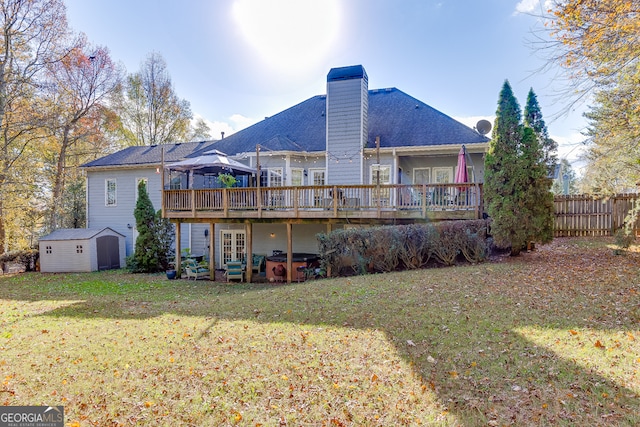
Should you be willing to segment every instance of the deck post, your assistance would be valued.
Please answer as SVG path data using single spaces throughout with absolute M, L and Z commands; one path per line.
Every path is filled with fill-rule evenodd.
M 210 274 L 209 276 L 211 281 L 215 281 L 215 270 L 216 266 L 215 263 L 215 223 L 210 221 L 209 226 L 209 268 Z
M 326 266 L 326 276 L 327 278 L 331 277 L 331 266 L 332 265 L 328 264 Z M 331 223 L 327 223 L 327 234 L 330 234 L 332 230 L 332 225 Z
M 227 188 L 223 188 L 223 201 L 222 199 L 223 204 L 224 216 L 227 217 L 229 216 L 229 193 L 228 195 L 229 189 Z
M 181 236 L 181 222 L 175 222 L 175 235 L 176 239 L 175 246 L 175 268 L 177 272 L 177 278 L 180 278 L 182 273 L 181 264 L 181 248 L 180 244 Z
M 252 224 L 253 223 L 249 222 L 245 225 L 246 229 L 247 246 L 247 252 L 245 266 L 246 264 L 246 271 L 245 273 L 247 278 L 247 282 L 252 282 L 253 257 L 252 238 Z
M 293 275 L 292 269 L 293 267 L 293 262 L 292 258 L 293 254 L 292 237 L 292 223 L 288 221 L 286 225 L 287 229 L 287 283 L 292 283 Z

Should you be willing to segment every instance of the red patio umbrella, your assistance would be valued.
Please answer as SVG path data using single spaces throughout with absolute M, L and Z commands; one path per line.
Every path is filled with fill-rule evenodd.
M 454 181 L 456 183 L 466 183 L 469 181 L 468 178 L 467 166 L 466 157 L 466 150 L 463 144 L 460 150 L 458 156 L 457 169 Z M 462 191 L 466 189 L 466 187 L 458 187 L 459 190 Z

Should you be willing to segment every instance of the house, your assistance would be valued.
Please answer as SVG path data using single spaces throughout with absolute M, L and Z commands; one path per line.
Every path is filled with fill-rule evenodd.
M 176 232 L 178 248 L 190 247 L 192 253 L 208 256 L 214 265 L 223 266 L 227 261 L 245 259 L 249 253 L 269 254 L 279 251 L 287 253 L 317 253 L 315 234 L 340 227 L 459 218 L 475 218 L 481 215 L 481 184 L 483 180 L 483 157 L 488 147 L 487 137 L 396 88 L 369 90 L 366 70 L 358 65 L 331 69 L 327 76 L 327 94 L 313 97 L 241 131 L 220 140 L 147 147 L 132 147 L 83 165 L 87 173 L 88 226 L 93 227 L 109 226 L 126 235 L 127 254 L 131 253 L 136 235 L 133 215 L 138 181 L 145 180 L 153 205 L 179 226 Z M 177 161 L 204 155 L 213 151 L 225 154 L 260 173 L 239 174 L 240 183 L 229 189 L 219 187 L 214 174 L 171 169 Z M 466 154 L 469 184 L 453 185 L 460 150 Z
M 40 267 L 40 272 L 87 272 L 121 268 L 125 266 L 125 236 L 107 227 L 100 229 L 59 229 L 39 239 Z

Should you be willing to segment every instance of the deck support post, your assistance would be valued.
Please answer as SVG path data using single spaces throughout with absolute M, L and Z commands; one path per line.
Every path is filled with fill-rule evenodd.
M 287 283 L 292 283 L 293 275 L 292 269 L 293 267 L 293 262 L 292 258 L 293 254 L 292 235 L 292 225 L 291 221 L 286 223 L 287 231 Z
M 211 281 L 215 281 L 215 270 L 216 266 L 215 261 L 215 223 L 210 221 L 209 226 L 209 243 L 208 241 L 209 249 L 209 272 L 210 270 L 209 278 Z
M 177 272 L 177 278 L 181 277 L 182 270 L 181 267 L 181 248 L 180 244 L 181 238 L 181 222 L 175 222 L 175 235 L 176 239 L 175 246 L 175 268 Z
M 245 224 L 246 231 L 247 245 L 246 263 L 245 261 L 246 269 L 245 274 L 247 278 L 247 282 L 252 282 L 253 258 L 252 228 L 252 224 L 253 223 L 249 222 Z

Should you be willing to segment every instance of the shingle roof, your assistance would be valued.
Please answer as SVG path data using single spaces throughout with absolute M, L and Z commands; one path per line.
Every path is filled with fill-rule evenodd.
M 380 136 L 381 148 L 472 144 L 485 144 L 489 139 L 472 129 L 424 103 L 395 88 L 369 91 L 368 123 L 369 127 L 367 147 L 375 147 L 375 137 Z M 165 145 L 165 161 L 173 161 L 198 155 L 213 148 L 230 155 L 246 152 L 254 152 L 258 144 L 270 151 L 291 151 L 324 152 L 326 147 L 326 96 L 322 95 L 313 97 L 219 141 Z M 83 165 L 87 167 L 160 163 L 162 145 L 151 147 L 132 147 Z
M 161 162 L 162 156 L 162 148 L 165 148 L 165 161 L 169 162 L 181 160 L 187 157 L 194 153 L 198 153 L 208 150 L 216 141 L 203 141 L 201 142 L 194 142 L 171 144 L 148 146 L 136 146 L 128 147 L 117 152 L 87 163 L 82 165 L 82 167 L 99 167 L 119 165 L 134 165 L 157 164 Z
M 40 241 L 52 241 L 75 240 L 85 240 L 90 239 L 96 235 L 107 229 L 114 231 L 108 227 L 100 229 L 83 229 L 79 228 L 75 229 L 58 229 L 47 235 L 39 238 Z M 122 234 L 115 232 L 120 235 Z

